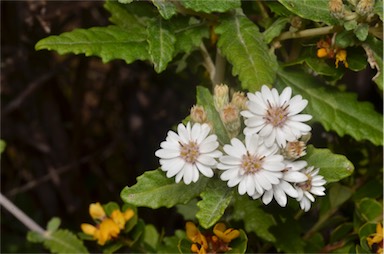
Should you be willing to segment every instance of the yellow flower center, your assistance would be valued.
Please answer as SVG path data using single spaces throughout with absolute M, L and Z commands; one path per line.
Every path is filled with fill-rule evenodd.
M 281 106 L 275 107 L 277 106 L 273 106 L 268 102 L 269 106 L 267 110 L 266 115 L 264 118 L 265 119 L 267 123 L 271 124 L 275 127 L 279 127 L 283 125 L 286 121 L 288 117 L 288 109 L 289 105 L 286 105 L 285 107 L 285 103 Z
M 247 152 L 247 154 L 245 155 L 243 155 L 242 160 L 241 167 L 245 172 L 246 174 L 250 174 L 258 172 L 262 167 L 264 157 L 260 157 L 253 155 L 252 155 Z
M 199 150 L 199 148 L 196 142 L 192 141 L 191 140 L 188 144 L 184 144 L 180 143 L 181 146 L 180 153 L 181 158 L 185 160 L 187 162 L 192 164 L 196 162 L 199 155 L 200 155 Z

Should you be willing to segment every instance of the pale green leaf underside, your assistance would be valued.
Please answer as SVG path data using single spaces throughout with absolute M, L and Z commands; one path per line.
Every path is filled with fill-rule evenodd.
M 375 111 L 372 105 L 368 102 L 358 102 L 355 94 L 345 92 L 341 92 L 334 88 L 322 83 L 314 77 L 308 74 L 301 72 L 280 70 L 278 73 L 277 86 L 282 89 L 288 86 L 292 88 L 294 94 L 299 94 L 309 101 L 306 111 L 313 116 L 313 120 L 321 123 L 326 130 L 331 130 L 336 131 L 339 136 L 350 135 L 358 141 L 364 140 L 368 140 L 377 145 L 383 145 L 383 116 Z
M 233 66 L 232 75 L 238 75 L 244 89 L 247 89 L 252 92 L 260 89 L 263 84 L 272 84 L 275 78 L 277 67 L 277 62 L 275 56 L 270 55 L 267 45 L 263 40 L 263 38 L 257 26 L 244 16 L 235 15 L 230 17 L 224 18 L 219 26 L 215 30 L 216 33 L 220 35 L 218 42 L 218 46 L 222 53 Z
M 109 26 L 107 27 L 95 27 L 88 29 L 76 29 L 70 32 L 67 32 L 57 36 L 50 36 L 41 40 L 36 44 L 35 49 L 39 50 L 43 49 L 54 50 L 61 54 L 71 53 L 78 54 L 84 54 L 87 56 L 97 56 L 101 57 L 103 62 L 107 62 L 114 59 L 122 59 L 128 64 L 136 60 L 145 60 L 149 58 L 147 50 L 146 36 L 145 31 L 133 26 L 131 31 L 115 26 Z
M 88 253 L 87 249 L 84 247 L 83 242 L 78 239 L 73 233 L 67 230 L 64 230 L 60 229 L 47 236 L 45 241 L 44 242 L 44 246 L 48 248 L 52 253 Z
M 171 18 L 172 16 L 176 14 L 176 6 L 171 1 L 163 0 L 151 0 L 158 10 L 160 14 L 163 18 L 167 20 Z
M 174 178 L 167 178 L 164 172 L 160 170 L 145 171 L 145 173 L 137 178 L 137 183 L 131 187 L 125 187 L 120 194 L 124 202 L 138 206 L 147 207 L 155 209 L 163 206 L 166 207 L 172 207 L 178 204 L 185 204 L 193 198 L 199 195 L 206 185 L 208 178 L 201 176 L 197 183 L 191 183 L 190 185 L 186 185 L 182 182 L 176 184 Z
M 207 185 L 206 189 L 200 194 L 201 199 L 196 205 L 201 209 L 197 212 L 196 217 L 199 221 L 199 224 L 204 228 L 209 228 L 213 226 L 217 221 L 219 221 L 230 202 L 231 201 L 233 192 L 232 189 L 227 186 L 225 182 L 224 182 L 219 179 L 211 179 Z
M 262 33 L 265 41 L 268 43 L 270 43 L 275 37 L 279 36 L 282 31 L 286 26 L 289 22 L 289 18 L 285 17 L 279 17 L 277 20 Z
M 155 72 L 159 73 L 166 69 L 168 63 L 172 60 L 174 51 L 175 36 L 167 29 L 161 20 L 157 20 L 151 23 L 147 29 L 147 40 L 149 47 L 149 53 L 154 66 Z
M 197 104 L 203 106 L 207 114 L 208 120 L 212 122 L 213 124 L 214 129 L 214 133 L 217 135 L 219 140 L 221 144 L 226 144 L 230 141 L 225 128 L 220 118 L 219 114 L 216 110 L 214 106 L 213 100 L 213 96 L 212 95 L 208 89 L 204 87 L 198 86 L 197 89 Z
M 241 1 L 239 0 L 180 0 L 180 3 L 185 7 L 193 10 L 199 12 L 211 13 L 212 12 L 225 12 L 232 9 L 241 7 Z
M 329 184 L 331 182 L 336 182 L 351 175 L 354 170 L 354 166 L 344 155 L 336 154 L 332 153 L 329 149 L 320 149 L 314 148 L 311 144 L 307 148 L 307 155 L 302 159 L 307 161 L 309 166 L 313 166 L 316 168 L 320 168 L 319 174 L 323 176 Z
M 337 19 L 331 15 L 328 5 L 329 0 L 278 0 L 279 2 L 292 12 L 303 18 L 311 20 L 318 22 L 323 22 L 329 25 L 333 25 L 338 23 Z

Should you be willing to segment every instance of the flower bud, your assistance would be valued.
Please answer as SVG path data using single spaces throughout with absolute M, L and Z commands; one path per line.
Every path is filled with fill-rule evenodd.
M 357 13 L 363 16 L 367 16 L 371 13 L 372 13 L 374 5 L 374 0 L 360 0 L 357 5 L 356 10 Z
M 207 115 L 205 111 L 203 106 L 197 105 L 195 105 L 191 108 L 190 113 L 191 121 L 195 123 L 206 123 L 207 121 Z
M 285 148 L 283 149 L 282 154 L 286 159 L 293 160 L 297 159 L 306 155 L 306 143 L 303 141 L 294 141 L 290 142 L 287 142 L 287 144 Z
M 344 16 L 344 5 L 342 0 L 330 0 L 328 6 L 330 11 L 333 16 L 339 19 L 343 18 Z
M 214 105 L 217 111 L 220 112 L 220 111 L 223 107 L 229 103 L 229 89 L 227 85 L 223 84 L 219 85 L 216 85 L 214 89 L 214 96 L 213 94 Z
M 241 129 L 240 113 L 239 109 L 234 105 L 231 103 L 225 106 L 222 109 L 219 113 L 220 113 L 220 117 L 227 131 L 230 138 L 236 137 Z
M 243 92 L 235 92 L 232 96 L 232 98 L 231 103 L 236 106 L 237 106 L 239 110 L 246 110 L 247 108 L 246 101 L 247 103 L 247 98 Z
M 93 219 L 97 219 L 101 220 L 106 217 L 106 216 L 105 212 L 103 208 L 99 202 L 95 203 L 90 204 L 89 208 L 89 212 L 91 216 Z

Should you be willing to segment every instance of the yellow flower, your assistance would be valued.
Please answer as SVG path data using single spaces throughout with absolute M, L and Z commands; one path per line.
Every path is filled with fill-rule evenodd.
M 100 245 L 104 245 L 107 241 L 113 238 L 118 236 L 120 232 L 120 228 L 119 227 L 112 219 L 108 218 L 106 218 L 101 222 L 99 226 L 99 230 L 96 230 L 94 237 L 98 240 L 98 244 Z
M 220 239 L 226 243 L 228 243 L 232 241 L 234 239 L 240 236 L 240 231 L 232 228 L 227 229 L 225 224 L 223 223 L 217 223 L 214 227 L 213 231 L 216 236 Z
M 346 60 L 347 56 L 347 54 L 346 50 L 338 50 L 338 52 L 336 54 L 336 60 L 335 64 L 337 69 L 338 67 L 339 62 L 343 62 L 345 67 L 348 68 L 348 64 Z
M 81 228 L 84 233 L 88 235 L 92 235 L 92 236 L 96 233 L 94 232 L 98 229 L 96 227 L 90 224 L 84 223 L 82 225 L 81 223 Z
M 372 234 L 371 235 L 367 237 L 367 242 L 369 246 L 372 250 L 374 250 L 373 247 L 377 248 L 376 253 L 378 254 L 382 254 L 383 252 L 383 239 L 384 231 L 382 226 L 381 223 L 377 223 L 376 228 L 376 233 Z
M 328 56 L 328 52 L 326 48 L 321 48 L 317 50 L 317 57 L 319 58 L 323 58 Z
M 105 212 L 103 208 L 99 202 L 95 203 L 90 204 L 89 208 L 89 212 L 92 218 L 95 219 L 101 220 L 106 217 L 106 216 Z
M 123 216 L 126 222 L 131 219 L 134 215 L 134 211 L 131 209 L 127 209 L 123 214 Z
M 205 236 L 201 234 L 201 233 L 194 223 L 191 222 L 187 222 L 186 225 L 186 233 L 188 238 L 194 243 L 196 243 L 200 245 L 200 249 L 197 244 L 192 244 L 191 249 L 192 252 L 202 253 L 206 253 L 206 251 L 204 251 L 208 248 L 208 244 Z

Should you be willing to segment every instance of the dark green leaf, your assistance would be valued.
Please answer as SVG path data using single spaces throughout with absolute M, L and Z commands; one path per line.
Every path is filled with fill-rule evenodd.
M 357 201 L 365 197 L 374 198 L 378 198 L 382 196 L 383 194 L 383 186 L 382 182 L 381 182 L 376 179 L 373 179 L 367 182 L 362 186 L 357 189 L 353 196 L 353 199 Z
M 107 216 L 111 216 L 112 212 L 116 210 L 120 210 L 120 209 L 119 205 L 115 202 L 108 202 L 107 204 L 103 205 L 104 210 L 107 215 Z
M 133 186 L 124 188 L 121 193 L 121 197 L 124 202 L 139 206 L 149 207 L 155 209 L 163 206 L 168 207 L 172 207 L 177 204 L 185 204 L 193 198 L 199 195 L 206 185 L 208 178 L 202 176 L 197 183 L 193 183 L 189 185 L 186 185 L 182 182 L 176 184 L 174 178 L 167 178 L 164 172 L 160 170 L 145 171 L 145 173 L 137 178 L 137 183 Z
M 344 28 L 348 31 L 355 30 L 353 29 L 357 28 L 357 26 L 358 24 L 356 20 L 352 20 L 344 22 L 343 27 L 344 25 Z
M 382 92 L 383 88 L 383 42 L 377 39 L 372 37 L 368 37 L 368 38 L 365 45 L 364 43 L 364 47 L 368 56 L 368 61 L 371 67 L 376 69 L 377 73 L 373 79 Z
M 336 35 L 335 40 L 335 45 L 336 45 L 341 48 L 346 48 L 355 44 L 355 36 L 353 32 L 354 31 L 348 31 L 344 30 L 346 31 L 342 31 Z
M 307 155 L 303 159 L 307 161 L 309 166 L 313 166 L 316 168 L 320 168 L 319 174 L 323 176 L 328 183 L 340 181 L 342 179 L 349 176 L 353 173 L 354 169 L 353 165 L 344 155 L 334 154 L 328 149 L 320 149 L 314 148 L 311 144 L 307 148 Z
M 323 22 L 329 25 L 334 25 L 338 23 L 338 20 L 332 16 L 328 6 L 328 0 L 315 0 L 317 1 L 309 0 L 279 0 L 280 3 L 284 5 L 287 9 L 301 17 L 307 19 L 312 20 L 318 22 Z
M 301 236 L 301 229 L 300 225 L 297 220 L 290 216 L 288 216 L 283 220 L 277 221 L 277 225 L 273 226 L 270 230 L 276 239 L 275 245 L 278 251 L 283 251 L 287 253 L 303 253 L 305 243 Z
M 132 27 L 132 30 L 128 30 L 115 26 L 110 26 L 106 27 L 95 27 L 88 29 L 76 29 L 70 32 L 64 33 L 58 36 L 50 36 L 39 41 L 35 46 L 36 50 L 46 49 L 51 50 L 55 50 L 60 54 L 72 53 L 77 54 L 84 54 L 87 56 L 97 56 L 101 57 L 103 62 L 107 62 L 114 59 L 122 59 L 129 64 L 136 60 L 145 60 L 149 58 L 147 50 L 146 37 L 142 30 L 137 30 L 137 27 Z
M 233 192 L 232 189 L 227 186 L 226 183 L 219 179 L 210 180 L 205 189 L 200 195 L 202 200 L 197 203 L 197 206 L 201 209 L 197 212 L 196 217 L 199 221 L 199 224 L 204 228 L 209 228 L 213 226 L 217 221 L 219 221 L 230 202 L 231 201 Z
M 172 16 L 176 14 L 176 6 L 171 1 L 163 0 L 151 0 L 153 3 L 157 8 L 160 14 L 163 18 L 167 20 L 171 18 Z
M 222 19 L 220 24 L 216 27 L 215 32 L 220 35 L 218 42 L 218 46 L 222 53 L 233 66 L 232 71 L 233 75 L 238 75 L 244 89 L 247 89 L 252 92 L 260 89 L 263 84 L 272 84 L 276 76 L 277 64 L 276 57 L 269 53 L 267 44 L 263 41 L 263 37 L 259 31 L 258 27 L 245 16 L 235 15 Z
M 333 87 L 324 84 L 314 77 L 303 72 L 279 70 L 277 86 L 282 89 L 289 85 L 293 90 L 294 94 L 299 94 L 309 101 L 306 111 L 313 116 L 313 120 L 321 123 L 326 130 L 332 130 L 336 131 L 338 135 L 343 136 L 349 134 L 358 141 L 367 139 L 376 145 L 383 145 L 383 116 L 375 111 L 372 104 L 368 102 L 359 102 L 356 98 L 356 94 L 342 92 Z
M 144 241 L 145 245 L 146 243 L 152 250 L 153 253 L 157 248 L 157 247 L 159 240 L 160 235 L 159 234 L 157 231 L 156 227 L 153 225 L 150 224 L 145 226 L 144 237 L 143 241 Z
M 368 198 L 364 198 L 357 203 L 357 209 L 358 213 L 365 221 L 370 222 L 377 222 L 382 220 L 383 212 L 383 208 L 382 204 L 374 199 Z
M 359 71 L 364 70 L 367 66 L 367 59 L 366 55 L 364 51 L 361 47 L 357 47 L 359 48 L 348 48 L 347 51 L 347 58 L 348 68 L 353 71 Z
M 44 242 L 44 246 L 49 249 L 52 253 L 89 253 L 83 244 L 83 242 L 78 239 L 73 233 L 67 230 L 64 230 L 60 229 L 46 236 L 46 240 Z
M 157 248 L 158 253 L 179 253 L 178 245 L 180 244 L 181 239 L 185 239 L 186 237 L 186 235 L 184 231 L 180 230 L 176 230 L 174 236 L 164 237 L 162 241 L 162 244 L 159 245 L 158 250 Z M 190 243 L 189 246 L 190 248 Z
M 333 185 L 329 191 L 329 195 L 330 205 L 332 209 L 334 209 L 338 207 L 348 200 L 352 195 L 352 190 L 349 188 L 340 184 L 337 183 Z
M 333 243 L 342 240 L 349 234 L 352 232 L 353 232 L 353 224 L 351 223 L 343 223 L 335 229 L 333 230 L 330 236 L 330 243 Z
M 359 230 L 358 235 L 359 233 L 360 243 L 361 247 L 366 251 L 362 253 L 370 253 L 370 249 L 367 243 L 367 242 L 366 238 L 370 235 L 374 233 L 376 233 L 376 225 L 378 224 L 367 222 L 369 223 L 364 224 Z
M 325 244 L 324 245 L 324 240 L 322 235 L 318 232 L 317 231 L 312 237 L 307 240 L 306 241 L 305 250 L 304 248 L 304 253 L 321 253 L 321 251 Z
M 28 231 L 27 235 L 27 239 L 29 242 L 36 243 L 42 243 L 45 239 L 45 237 L 41 234 L 37 232 L 33 231 Z
M 264 240 L 272 242 L 276 242 L 276 238 L 270 231 L 270 227 L 271 227 L 277 224 L 273 216 L 269 213 L 263 210 L 262 207 L 265 205 L 261 205 L 259 201 L 255 200 L 250 200 L 247 196 L 243 196 L 237 198 L 234 204 L 234 210 L 232 215 L 234 220 L 244 221 L 244 227 L 247 232 L 254 232 L 258 236 Z
M 214 126 L 214 131 L 218 138 L 221 144 L 224 144 L 229 143 L 229 138 L 226 131 L 224 126 L 220 118 L 219 114 L 216 110 L 214 106 L 213 99 L 212 95 L 208 89 L 200 86 L 198 87 L 197 88 L 197 104 L 203 106 L 207 114 L 208 119 L 213 123 L 212 126 Z
M 364 23 L 360 23 L 356 28 L 354 31 L 355 34 L 357 38 L 361 41 L 365 41 L 368 35 L 369 25 Z
M 239 0 L 223 0 L 219 1 L 213 0 L 206 0 L 202 1 L 198 0 L 180 0 L 180 3 L 185 7 L 193 10 L 199 12 L 211 13 L 212 12 L 225 12 L 235 8 L 239 8 L 241 5 L 241 1 Z
M 293 13 L 286 8 L 280 3 L 276 1 L 264 1 L 263 3 L 269 7 L 273 13 L 278 14 L 276 15 L 281 16 L 288 17 L 293 15 Z
M 60 218 L 56 217 L 53 218 L 48 222 L 47 227 L 47 231 L 49 231 L 51 233 L 56 231 L 59 227 L 61 223 L 61 222 Z
M 169 31 L 164 21 L 160 19 L 153 22 L 148 26 L 147 31 L 147 40 L 149 47 L 149 53 L 154 66 L 155 72 L 159 73 L 166 69 L 168 63 L 172 60 L 174 51 L 175 36 Z
M 381 0 L 376 0 L 375 2 L 374 9 L 374 13 L 378 15 L 382 21 L 383 19 L 383 1 Z
M 262 33 L 265 41 L 268 43 L 270 43 L 275 37 L 279 36 L 281 32 L 286 26 L 289 23 L 290 19 L 286 17 L 279 17 L 275 22 Z
M 305 59 L 305 61 L 311 69 L 312 69 L 318 74 L 327 76 L 331 76 L 337 79 L 341 78 L 344 75 L 345 71 L 341 68 L 336 68 L 335 64 L 332 60 L 332 64 L 330 66 L 327 62 L 327 60 L 313 57 L 310 57 Z
M 6 146 L 6 142 L 5 141 L 0 139 L 0 154 L 2 154 L 5 149 Z
M 191 220 L 191 221 L 195 219 L 196 214 L 199 210 L 199 208 L 197 206 L 197 199 L 192 199 L 191 201 L 184 205 L 182 204 L 176 206 L 177 212 L 183 216 L 184 220 Z

